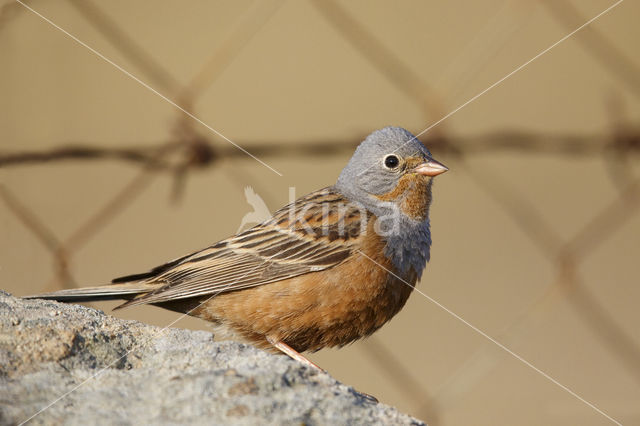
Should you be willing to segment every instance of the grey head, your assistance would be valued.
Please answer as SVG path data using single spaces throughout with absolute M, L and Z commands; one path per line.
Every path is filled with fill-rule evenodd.
M 375 215 L 380 225 L 376 227 L 376 232 L 386 240 L 385 253 L 392 261 L 397 269 L 404 274 L 412 268 L 419 277 L 428 259 L 431 240 L 428 212 L 431 196 L 432 178 L 448 170 L 445 166 L 433 159 L 428 149 L 410 132 L 400 127 L 385 127 L 370 134 L 357 148 L 347 165 L 342 171 L 334 188 L 352 201 L 361 205 Z

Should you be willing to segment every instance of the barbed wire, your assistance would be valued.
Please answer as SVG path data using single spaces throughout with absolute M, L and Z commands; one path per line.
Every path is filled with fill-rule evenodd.
M 424 143 L 435 153 L 474 155 L 505 151 L 577 157 L 582 156 L 600 156 L 606 154 L 614 154 L 620 158 L 640 153 L 640 129 L 627 129 L 610 135 L 556 134 L 539 132 L 513 131 L 492 132 L 482 135 L 433 138 L 426 138 Z M 178 163 L 186 167 L 208 167 L 221 160 L 228 159 L 245 158 L 245 153 L 232 147 L 216 145 L 213 141 L 203 136 L 199 136 L 186 142 L 186 138 L 157 144 L 152 143 L 145 146 L 101 146 L 94 142 L 76 142 L 60 143 L 59 147 L 40 150 L 9 152 L 0 150 L 0 167 L 7 167 L 75 160 L 109 160 L 136 163 L 161 171 L 171 171 L 178 165 L 163 157 L 157 158 L 157 152 L 167 144 L 184 145 L 179 149 L 182 159 Z M 259 141 L 240 140 L 238 143 L 254 154 L 265 158 L 307 156 L 331 156 L 350 153 L 367 136 L 365 132 L 348 139 L 301 140 L 296 143 L 287 143 L 265 140 Z

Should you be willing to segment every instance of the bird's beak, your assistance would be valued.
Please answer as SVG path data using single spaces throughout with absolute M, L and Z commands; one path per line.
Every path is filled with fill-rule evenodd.
M 429 159 L 428 161 L 421 164 L 417 166 L 413 171 L 422 175 L 431 177 L 436 176 L 445 172 L 449 170 L 446 166 L 439 162 L 433 159 Z

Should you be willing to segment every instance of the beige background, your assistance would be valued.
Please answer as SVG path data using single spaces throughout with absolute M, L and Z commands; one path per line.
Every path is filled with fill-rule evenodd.
M 101 226 L 94 227 L 68 253 L 70 275 L 77 285 L 100 284 L 122 274 L 138 272 L 233 234 L 250 207 L 245 201 L 244 187 L 251 184 L 273 210 L 287 202 L 289 186 L 299 195 L 332 183 L 350 156 L 350 145 L 374 129 L 393 124 L 420 132 L 614 3 L 602 0 L 572 2 L 580 16 L 569 13 L 565 2 L 508 1 L 392 2 L 248 2 L 91 2 L 76 1 L 28 2 L 40 13 L 163 94 L 192 110 L 198 118 L 249 149 L 270 141 L 297 147 L 304 143 L 345 141 L 345 148 L 328 155 L 298 155 L 289 150 L 260 158 L 282 173 L 281 177 L 247 156 L 235 156 L 189 172 L 178 201 L 172 201 L 172 175 L 154 172 L 128 203 L 118 204 Z M 418 288 L 620 422 L 640 425 L 640 351 L 638 270 L 640 223 L 638 211 L 640 164 L 637 150 L 611 155 L 612 134 L 636 134 L 640 108 L 637 74 L 640 4 L 626 1 L 420 137 L 452 171 L 437 179 L 432 210 L 433 239 L 432 258 Z M 483 424 L 606 424 L 610 421 L 418 293 L 413 294 L 405 310 L 371 338 L 339 350 L 325 350 L 310 356 L 333 376 L 434 425 Z M 174 107 L 19 4 L 3 0 L 0 12 L 0 155 L 72 145 L 95 147 L 152 147 L 194 131 L 215 147 L 228 150 L 230 144 L 188 118 Z M 0 181 L 5 189 L 0 205 L 0 287 L 20 296 L 73 284 L 58 275 L 52 252 L 24 221 L 31 214 L 61 242 L 69 238 L 142 171 L 138 164 L 113 160 L 58 162 L 0 167 Z M 178 316 L 152 307 L 138 307 L 113 314 L 160 325 L 167 325 Z M 187 98 L 179 88 L 201 71 L 208 79 Z M 525 132 L 534 138 L 506 137 L 507 148 L 486 145 L 507 132 Z M 557 151 L 565 136 L 578 136 L 574 149 Z M 443 136 L 464 153 L 461 157 L 432 138 Z M 206 323 L 183 318 L 176 327 L 207 328 Z M 170 84 L 155 76 L 161 66 L 176 82 Z M 108 312 L 116 303 L 94 304 Z M 17 204 L 30 212 L 16 215 Z M 618 54 L 632 63 L 630 72 Z M 201 70 L 212 57 L 214 66 Z

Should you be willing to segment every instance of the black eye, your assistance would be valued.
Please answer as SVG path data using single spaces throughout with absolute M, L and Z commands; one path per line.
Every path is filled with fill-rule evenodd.
M 396 168 L 399 164 L 400 162 L 397 156 L 396 156 L 392 154 L 385 157 L 384 162 L 385 167 L 392 169 Z

